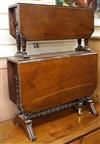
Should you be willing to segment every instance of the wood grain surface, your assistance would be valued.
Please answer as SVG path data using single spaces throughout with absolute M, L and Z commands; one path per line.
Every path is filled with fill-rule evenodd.
M 62 56 L 51 56 L 50 58 L 50 54 L 43 54 L 42 56 L 38 55 L 39 58 L 36 58 L 36 56 L 33 56 L 33 59 L 22 61 L 24 60 L 21 60 L 17 61 L 17 64 L 10 61 L 8 63 L 8 69 L 9 85 L 10 97 L 12 101 L 16 102 L 15 83 L 15 78 L 14 80 L 15 75 L 18 75 L 19 80 L 20 94 L 22 105 L 25 111 L 28 112 L 34 112 L 57 106 L 61 104 L 62 104 L 76 100 L 85 96 L 91 96 L 93 93 L 96 87 L 97 79 L 97 54 L 95 53 L 87 54 L 87 53 L 82 55 L 77 53 L 77 55 L 74 54 L 75 52 L 72 54 L 63 53 Z
M 22 104 L 25 110 L 29 112 L 42 110 L 72 101 L 85 96 L 91 96 L 93 93 L 96 87 L 97 75 L 97 57 L 94 53 L 94 55 L 75 56 L 71 56 L 67 57 L 67 56 L 59 58 L 54 58 L 46 59 L 38 61 L 32 62 L 20 63 L 18 67 L 19 67 L 19 74 L 20 84 L 21 94 Z
M 15 23 L 18 22 L 19 32 L 25 39 L 29 41 L 36 40 L 55 40 L 70 39 L 85 38 L 89 38 L 93 32 L 94 28 L 94 12 L 92 9 L 86 8 L 72 8 L 57 6 L 38 5 L 30 4 L 18 4 L 11 7 L 9 7 L 9 16 L 10 32 L 12 36 L 16 37 L 15 33 Z
M 64 111 L 60 112 L 60 116 L 58 119 L 57 115 L 50 115 L 50 116 L 43 119 L 39 118 L 39 120 L 33 121 L 33 126 L 35 130 L 37 136 L 37 140 L 33 142 L 35 144 L 99 144 L 100 140 L 100 115 L 96 117 L 92 116 L 94 115 L 89 114 L 87 110 L 83 110 L 83 115 L 79 116 L 78 115 L 77 113 L 70 111 L 70 113 L 66 112 L 68 111 Z M 12 120 L 11 120 L 0 123 L 1 136 L 0 143 L 1 144 L 31 144 L 32 142 L 29 141 L 24 132 L 22 128 L 21 130 L 21 127 L 17 127 L 13 124 Z M 99 105 L 96 105 L 97 110 L 100 114 L 100 104 L 98 104 Z M 82 142 L 82 138 L 83 139 L 83 143 L 79 143 Z M 63 113 L 63 117 L 62 115 Z M 51 120 L 52 118 L 52 122 Z M 99 130 L 96 130 L 97 129 Z M 91 134 L 88 134 L 89 133 Z M 72 141 L 74 142 L 71 142 Z

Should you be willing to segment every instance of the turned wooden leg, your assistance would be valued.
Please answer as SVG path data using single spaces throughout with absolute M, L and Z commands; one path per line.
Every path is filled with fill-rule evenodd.
M 21 54 L 21 44 L 19 32 L 18 25 L 18 23 L 16 23 L 16 40 L 17 48 L 17 52 L 15 56 L 20 56 Z
M 28 138 L 32 141 L 33 141 L 37 138 L 36 137 L 33 131 L 32 126 L 32 120 L 24 120 L 23 115 L 16 115 L 15 119 L 14 120 L 14 124 L 19 125 L 22 127 L 23 127 L 23 128 L 28 136 Z
M 88 39 L 84 39 L 84 48 L 85 50 L 90 52 L 91 50 L 88 46 Z
M 81 44 L 82 39 L 79 39 L 77 40 L 78 44 L 77 48 L 75 48 L 75 51 L 83 51 L 84 48 L 83 47 Z
M 21 55 L 21 48 L 20 35 L 18 34 L 17 33 L 16 38 L 17 47 L 17 51 L 16 55 Z
M 93 114 L 93 115 L 97 116 L 98 114 L 94 105 L 94 103 L 92 99 L 93 98 L 89 96 L 85 98 L 87 99 L 86 100 L 89 105 L 90 110 Z
M 23 58 L 29 58 L 28 54 L 27 56 L 26 47 L 26 41 L 22 36 L 21 38 L 21 42 L 22 50 L 22 54 Z

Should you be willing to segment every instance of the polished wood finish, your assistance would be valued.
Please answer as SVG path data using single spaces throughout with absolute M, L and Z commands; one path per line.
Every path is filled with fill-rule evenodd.
M 93 9 L 87 8 L 78 8 L 66 7 L 50 5 L 40 5 L 32 4 L 18 3 L 18 4 L 10 6 L 9 9 L 9 24 L 10 34 L 15 38 L 16 38 L 17 47 L 17 51 L 16 56 L 25 58 L 29 58 L 26 51 L 26 45 L 27 41 L 36 41 L 51 40 L 55 40 L 74 39 L 78 39 L 78 47 L 74 50 L 79 51 L 91 51 L 91 50 L 88 46 L 88 40 L 92 34 L 94 30 L 94 13 Z M 84 39 L 84 46 L 81 45 L 81 39 Z M 38 43 L 34 43 L 34 47 L 39 47 Z
M 90 134 L 85 137 L 83 137 L 81 141 L 82 141 L 82 144 L 90 144 L 88 143 L 95 144 L 99 144 L 100 142 L 100 129 Z
M 18 23 L 19 30 L 19 34 L 21 34 L 21 36 L 25 38 L 25 40 L 31 41 L 36 40 L 56 40 L 78 38 L 89 38 L 93 32 L 94 26 L 94 12 L 92 9 L 86 8 L 73 8 L 57 6 L 40 5 L 28 4 L 19 3 L 15 5 L 9 7 L 9 11 L 10 27 L 10 32 L 12 36 L 16 37 L 16 23 Z
M 74 141 L 71 143 L 68 144 L 100 144 L 100 129 L 97 130 L 85 136 L 80 138 L 79 140 Z
M 16 99 L 15 82 L 15 77 L 18 76 L 19 82 L 18 81 L 19 89 L 19 94 L 21 98 L 21 103 L 23 107 L 26 112 L 38 112 L 38 111 L 57 106 L 61 104 L 67 103 L 85 96 L 91 96 L 93 93 L 96 87 L 97 79 L 97 54 L 95 53 L 87 53 L 73 52 L 67 53 L 69 52 L 64 53 L 46 54 L 34 56 L 29 60 L 22 60 L 14 58 L 8 60 L 8 71 L 9 85 L 10 99 L 14 102 L 16 103 L 15 99 Z
M 26 4 L 19 3 L 9 7 L 10 32 L 15 39 L 16 37 L 17 47 L 17 52 L 16 56 L 20 57 L 8 58 L 8 70 L 9 90 L 10 98 L 17 106 L 17 113 L 14 122 L 21 125 L 27 133 L 30 140 L 32 141 L 35 139 L 35 135 L 32 131 L 32 119 L 52 113 L 57 112 L 67 107 L 68 108 L 73 106 L 78 108 L 80 115 L 84 101 L 88 103 L 93 114 L 97 115 L 91 95 L 94 91 L 96 87 L 97 79 L 97 54 L 91 51 L 88 47 L 88 40 L 93 32 L 93 21 L 94 13 L 92 9 L 83 8 L 71 8 L 56 6 L 49 6 Z M 70 39 L 74 39 L 78 39 L 78 47 L 75 49 L 77 52 L 74 51 L 50 54 L 44 54 L 32 56 L 31 57 L 27 56 L 26 47 L 26 42 L 36 40 L 57 40 Z M 81 41 L 82 37 L 84 40 L 84 48 L 81 44 Z M 77 17 L 77 22 L 75 21 Z M 88 22 L 86 21 L 88 18 Z
M 91 97 L 96 87 L 97 79 L 97 54 L 94 52 L 81 52 L 69 51 L 71 52 L 66 52 L 36 55 L 31 56 L 31 58 L 25 60 L 20 58 L 14 57 L 8 59 L 8 74 L 9 90 L 10 98 L 15 104 L 16 102 L 17 109 L 17 113 L 14 121 L 16 125 L 17 124 L 21 125 L 27 133 L 28 137 L 32 141 L 36 139 L 35 133 L 33 133 L 32 128 L 32 119 L 49 114 L 56 112 L 57 112 L 66 108 L 74 107 L 76 106 L 78 110 L 78 111 L 80 115 L 82 111 L 82 107 L 84 102 L 88 103 L 88 105 L 93 114 L 96 116 L 97 114 L 93 101 Z
M 99 144 L 100 140 L 100 115 L 98 117 L 94 117 L 90 114 L 89 114 L 87 110 L 83 110 L 83 115 L 79 116 L 78 117 L 77 113 L 73 113 L 71 110 L 70 113 L 66 113 L 69 111 L 63 111 L 59 113 L 59 117 L 56 116 L 58 115 L 50 115 L 47 117 L 43 119 L 39 118 L 39 120 L 33 121 L 33 126 L 37 135 L 37 140 L 33 142 L 35 144 L 66 144 L 64 143 L 73 144 Z M 19 144 L 23 143 L 27 144 L 31 144 L 32 142 L 30 142 L 27 138 L 25 134 L 20 127 L 15 127 L 17 126 L 13 125 L 12 120 L 8 120 L 10 121 L 7 121 L 0 123 L 1 131 L 0 143 L 8 144 Z M 97 110 L 99 113 L 100 114 L 100 104 L 96 105 Z M 83 138 L 83 143 L 80 143 L 80 141 L 82 142 L 81 138 L 82 140 Z

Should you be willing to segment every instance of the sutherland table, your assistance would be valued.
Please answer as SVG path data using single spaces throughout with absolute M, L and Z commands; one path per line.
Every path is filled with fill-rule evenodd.
M 22 3 L 18 3 L 9 7 L 9 27 L 10 33 L 16 40 L 17 48 L 17 52 L 14 58 L 8 58 L 8 69 L 9 91 L 9 96 L 11 100 L 15 103 L 17 107 L 17 111 L 16 116 L 14 120 L 15 124 L 20 124 L 24 128 L 27 133 L 30 140 L 32 141 L 36 139 L 35 132 L 32 131 L 32 120 L 36 119 L 43 116 L 47 115 L 47 117 L 52 113 L 57 113 L 62 110 L 72 107 L 74 110 L 78 109 L 79 114 L 81 114 L 83 105 L 87 103 L 93 114 L 97 116 L 97 113 L 91 96 L 96 88 L 97 80 L 97 54 L 91 50 L 88 46 L 88 40 L 92 34 L 94 29 L 94 13 L 93 9 L 89 8 L 77 8 L 57 6 L 28 4 Z M 32 41 L 35 47 L 39 47 L 37 41 L 60 40 L 65 40 L 68 39 L 77 39 L 78 45 L 75 49 L 75 51 L 63 52 L 47 54 L 40 54 L 31 56 L 27 54 L 27 42 Z M 85 41 L 81 44 L 82 39 Z
M 17 58 L 13 57 L 8 59 L 8 72 L 9 90 L 10 98 L 17 106 L 18 111 L 17 115 L 15 119 L 15 123 L 20 123 L 24 128 L 28 134 L 29 138 L 31 139 L 35 137 L 35 136 L 32 131 L 32 119 L 34 119 L 41 116 L 48 115 L 51 113 L 57 112 L 61 110 L 65 109 L 69 107 L 75 107 L 79 108 L 79 113 L 81 113 L 81 110 L 84 103 L 88 103 L 93 113 L 93 114 L 97 115 L 91 96 L 93 93 L 96 87 L 97 79 L 97 54 L 94 52 L 78 52 L 72 51 L 70 52 L 54 53 L 34 55 L 29 59 L 25 59 Z

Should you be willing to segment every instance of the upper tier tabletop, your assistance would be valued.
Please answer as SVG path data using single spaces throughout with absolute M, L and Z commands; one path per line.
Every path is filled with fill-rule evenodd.
M 75 8 L 62 6 L 48 5 L 41 5 L 31 4 L 19 3 L 9 7 L 9 19 L 10 29 L 10 33 L 15 39 L 16 37 L 16 23 L 18 27 L 18 33 L 19 33 L 21 37 L 25 38 L 25 40 L 29 41 L 48 40 L 59 40 L 66 39 L 89 38 L 92 34 L 94 30 L 94 10 L 89 8 Z

